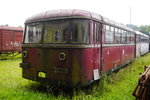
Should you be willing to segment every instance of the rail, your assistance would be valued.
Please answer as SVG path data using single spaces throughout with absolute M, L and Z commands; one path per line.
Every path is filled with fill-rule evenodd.
M 17 58 L 21 59 L 21 53 L 17 52 L 19 53 L 9 53 L 1 54 L 0 56 L 0 60 L 15 59 L 19 59 Z

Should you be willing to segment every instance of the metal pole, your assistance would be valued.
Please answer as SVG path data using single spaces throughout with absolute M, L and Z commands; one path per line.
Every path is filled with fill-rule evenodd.
M 130 12 L 129 16 L 130 22 L 129 22 L 131 25 L 131 5 L 130 8 Z

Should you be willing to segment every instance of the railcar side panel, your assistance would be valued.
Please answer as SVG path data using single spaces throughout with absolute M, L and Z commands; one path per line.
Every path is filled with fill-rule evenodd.
M 135 45 L 128 45 L 130 46 L 125 46 L 125 62 L 122 63 L 127 63 L 133 60 L 135 56 L 134 53 L 135 55 Z
M 149 52 L 149 43 L 141 43 L 141 55 L 143 55 L 148 52 Z
M 103 72 L 106 72 L 110 70 L 114 67 L 117 67 L 120 63 L 121 65 L 121 48 L 119 47 L 104 47 L 103 50 Z
M 113 70 L 117 69 L 121 66 L 134 59 L 134 46 L 111 46 L 109 47 L 103 47 L 103 72 L 113 71 Z

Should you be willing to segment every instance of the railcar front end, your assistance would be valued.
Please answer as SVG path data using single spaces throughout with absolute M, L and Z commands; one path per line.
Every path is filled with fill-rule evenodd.
M 93 71 L 95 59 L 94 50 L 95 50 L 90 43 L 90 20 L 84 19 L 63 19 L 61 20 L 55 20 L 36 23 L 30 23 L 26 24 L 26 26 L 23 45 L 22 46 L 23 57 L 23 61 L 20 65 L 23 69 L 23 77 L 32 80 L 50 84 L 58 84 L 69 87 L 84 86 L 88 85 L 89 84 L 94 80 L 93 74 L 94 72 L 95 77 L 99 78 L 99 74 L 98 69 Z

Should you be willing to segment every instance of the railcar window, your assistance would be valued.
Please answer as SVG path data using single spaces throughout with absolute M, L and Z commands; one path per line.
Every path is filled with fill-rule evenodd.
M 127 43 L 130 44 L 131 42 L 131 32 L 127 32 Z
M 131 44 L 135 43 L 134 42 L 135 36 L 135 34 L 131 32 Z
M 42 27 L 43 25 L 39 23 L 34 23 L 27 25 L 25 36 L 25 43 L 39 43 L 41 40 L 42 31 Z
M 122 31 L 122 43 L 126 43 L 127 34 L 126 31 Z
M 146 37 L 142 36 L 141 37 L 141 43 L 149 43 L 148 39 Z
M 110 30 L 110 26 L 106 25 L 106 30 L 110 31 L 108 30 Z
M 89 43 L 89 22 L 88 20 L 78 19 L 74 19 L 70 20 L 59 20 L 51 21 L 47 22 L 45 26 L 44 43 Z
M 120 42 L 121 44 L 122 35 L 122 31 L 123 30 L 119 29 L 120 38 Z
M 120 43 L 120 34 L 118 28 L 115 28 L 115 43 Z
M 97 24 L 97 42 L 99 43 L 101 39 L 100 40 L 101 32 L 101 26 L 98 22 Z
M 114 32 L 114 27 L 111 27 L 111 31 Z
M 87 20 L 79 19 L 77 20 L 76 18 L 75 20 L 71 20 L 71 43 L 89 43 L 89 21 Z
M 140 41 L 140 36 L 138 35 L 136 35 L 136 43 L 139 43 Z
M 110 31 L 110 26 L 107 26 L 106 24 L 106 32 L 105 33 L 106 43 L 113 43 L 114 37 L 114 31 Z M 108 29 L 108 30 L 107 31 L 107 29 Z
M 96 40 L 92 42 L 100 43 L 100 41 L 101 39 L 100 39 L 100 35 L 102 34 L 100 33 L 101 32 L 100 29 L 101 29 L 100 24 L 96 22 L 93 24 L 94 27 L 93 27 L 93 33 L 94 35 L 93 35 L 93 40 Z M 95 37 L 94 36 L 95 36 Z
M 45 24 L 45 28 L 44 39 L 44 43 L 64 43 L 68 41 L 69 27 L 69 22 L 64 20 L 58 20 L 56 21 L 50 21 Z

